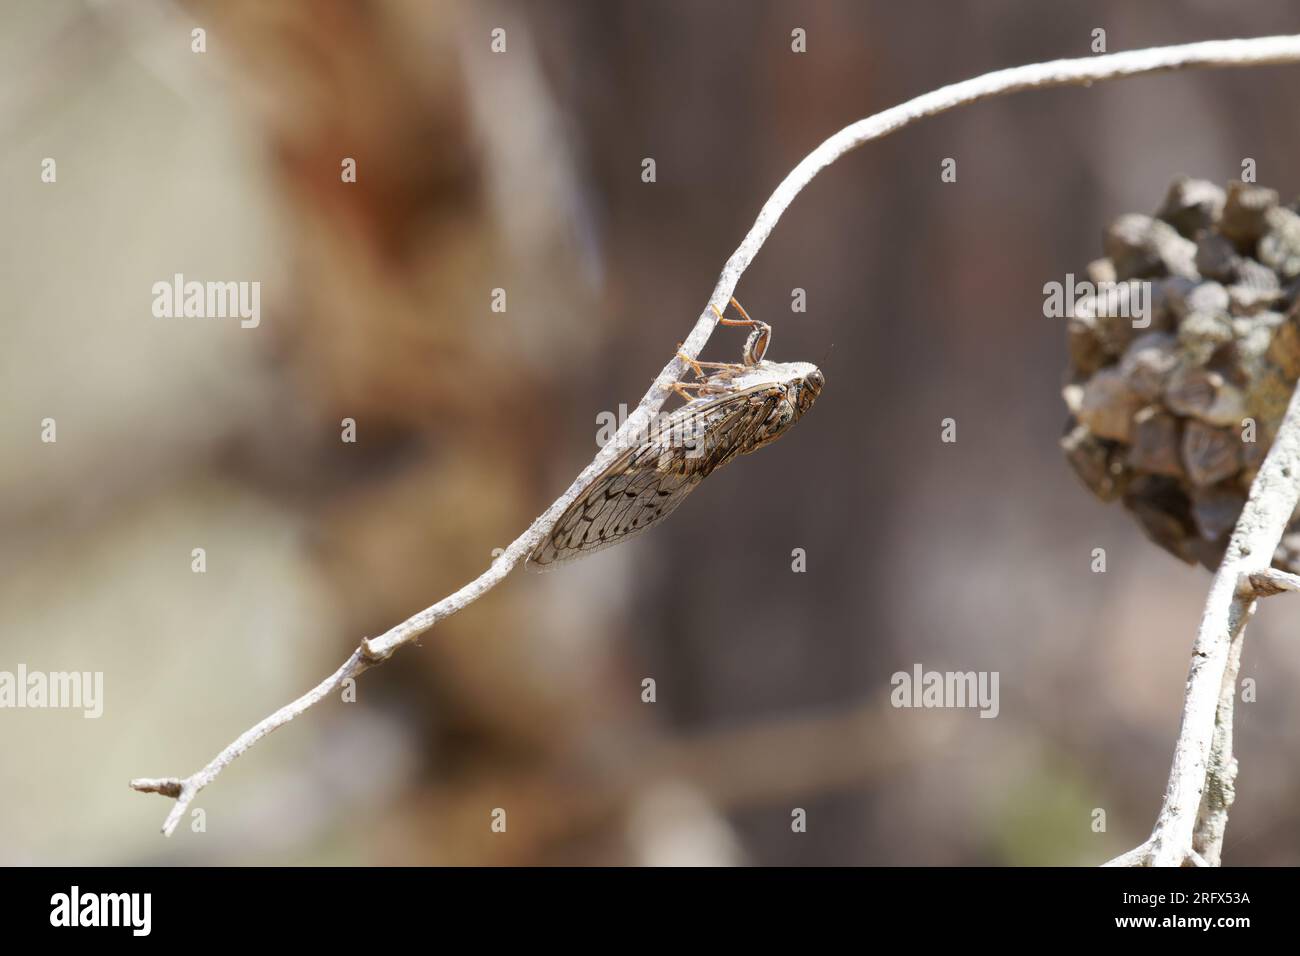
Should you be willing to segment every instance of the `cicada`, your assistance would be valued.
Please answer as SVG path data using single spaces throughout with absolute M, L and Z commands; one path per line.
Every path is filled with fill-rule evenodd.
M 623 450 L 602 474 L 593 479 L 529 556 L 529 562 L 543 568 L 609 547 L 664 521 L 709 474 L 736 458 L 772 443 L 787 431 L 812 406 L 824 384 L 823 374 L 815 364 L 804 362 L 776 363 L 763 360 L 771 338 L 771 326 L 752 318 L 732 299 L 743 319 L 729 319 L 718 312 L 721 324 L 751 327 L 739 363 L 702 363 L 680 355 L 696 376 L 694 381 L 674 383 L 673 388 L 688 401 Z

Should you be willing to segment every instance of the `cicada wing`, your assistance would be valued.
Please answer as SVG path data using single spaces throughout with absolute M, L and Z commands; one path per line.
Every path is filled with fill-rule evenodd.
M 550 533 L 529 555 L 529 562 L 543 568 L 601 550 L 664 521 L 709 473 L 733 458 L 768 412 L 765 401 L 753 401 L 757 388 L 683 407 L 667 419 L 656 436 L 624 452 L 592 483 L 564 513 Z
M 659 471 L 651 463 L 631 471 L 601 476 L 565 513 L 550 534 L 530 555 L 529 561 L 543 568 L 589 554 L 619 542 L 664 520 L 704 478 L 702 473 L 685 474 Z

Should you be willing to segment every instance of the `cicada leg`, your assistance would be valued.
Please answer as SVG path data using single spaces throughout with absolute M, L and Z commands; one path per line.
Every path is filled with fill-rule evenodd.
M 689 402 L 699 395 L 710 394 L 721 394 L 727 391 L 726 387 L 718 385 L 714 379 L 707 379 L 703 381 L 689 382 L 674 382 L 668 388 Z M 689 393 L 690 388 L 698 390 L 698 395 L 694 396 Z
M 728 319 L 715 307 L 711 306 L 717 315 L 720 323 L 725 325 L 750 327 L 752 331 L 746 341 L 742 351 L 743 366 L 751 367 L 759 364 L 763 359 L 771 340 L 772 328 L 767 323 L 752 319 L 733 296 L 730 301 L 742 315 L 743 319 Z
M 699 361 L 694 361 L 690 363 L 693 366 L 697 365 L 703 368 L 710 368 L 730 370 L 743 371 L 746 366 L 736 363 Z
M 703 383 L 689 383 L 675 382 L 670 385 L 671 390 L 688 402 L 694 399 L 687 389 L 691 387 L 696 386 Z
M 703 371 L 704 364 L 692 358 L 682 351 L 679 342 L 679 349 L 676 357 L 693 370 L 698 380 L 702 380 L 708 378 Z

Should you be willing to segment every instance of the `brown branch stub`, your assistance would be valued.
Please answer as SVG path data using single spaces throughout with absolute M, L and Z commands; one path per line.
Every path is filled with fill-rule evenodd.
M 179 778 L 137 778 L 130 781 L 131 789 L 141 792 L 157 793 L 163 796 L 174 798 L 178 798 L 181 794 L 183 783 Z
M 236 758 L 269 733 L 313 706 L 345 681 L 388 659 L 397 648 L 413 641 L 443 619 L 465 608 L 503 580 L 533 549 L 589 483 L 608 466 L 634 435 L 644 433 L 686 368 L 686 362 L 697 358 L 714 330 L 721 310 L 728 304 L 739 281 L 790 204 L 821 170 L 856 148 L 915 122 L 971 103 L 1024 90 L 1083 85 L 1098 81 L 1187 68 L 1229 67 L 1300 62 L 1300 35 L 1203 42 L 1055 61 L 1000 70 L 940 88 L 843 128 L 824 141 L 785 177 L 761 209 L 753 226 L 724 266 L 714 290 L 679 352 L 660 372 L 622 427 L 563 493 L 478 578 L 376 638 L 364 639 L 340 669 L 307 693 L 249 729 L 199 771 L 187 778 L 166 778 L 167 792 L 178 800 L 162 829 L 170 835 L 190 801 Z
M 1269 568 L 1243 576 L 1241 586 L 1246 592 L 1256 597 L 1265 597 L 1287 592 L 1295 592 L 1300 591 L 1300 575 L 1293 574 L 1272 568 Z

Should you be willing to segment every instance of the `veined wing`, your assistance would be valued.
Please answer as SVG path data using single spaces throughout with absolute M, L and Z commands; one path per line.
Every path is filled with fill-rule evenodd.
M 671 413 L 646 440 L 627 449 L 579 495 L 528 559 L 542 568 L 606 548 L 665 520 L 706 476 L 746 449 L 747 441 L 767 419 L 784 390 L 767 382 L 714 398 L 698 399 Z

